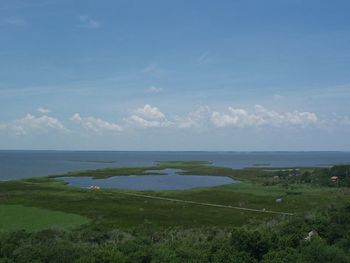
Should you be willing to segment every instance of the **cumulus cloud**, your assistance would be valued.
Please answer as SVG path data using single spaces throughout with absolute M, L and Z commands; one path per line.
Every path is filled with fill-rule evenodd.
M 97 20 L 93 19 L 88 15 L 87 14 L 83 14 L 78 16 L 79 24 L 80 27 L 90 28 L 92 29 L 96 29 L 100 28 L 101 24 L 101 22 Z
M 38 107 L 40 108 L 37 108 L 37 111 L 43 114 L 47 114 L 51 112 L 51 110 L 47 108 L 42 107 Z
M 86 130 L 98 133 L 105 132 L 120 132 L 123 130 L 121 126 L 117 124 L 105 121 L 99 118 L 92 117 L 92 116 L 82 118 L 79 113 L 75 113 L 71 118 L 70 120 L 77 124 L 81 125 Z
M 223 112 L 212 110 L 207 106 L 201 107 L 194 111 L 184 116 L 179 116 L 177 115 L 169 120 L 159 108 L 147 104 L 143 107 L 138 109 L 130 117 L 126 119 L 128 123 L 144 128 L 159 127 L 169 127 L 185 129 L 190 128 L 199 129 L 212 127 L 219 128 L 230 127 L 243 128 L 269 126 L 273 127 L 292 126 L 298 126 L 303 127 L 320 122 L 316 114 L 312 112 L 302 112 L 298 111 L 288 112 L 279 112 L 267 109 L 260 105 L 256 105 L 253 110 L 249 110 L 241 108 L 228 107 L 226 111 Z
M 154 86 L 152 86 L 148 88 L 145 90 L 145 93 L 152 93 L 154 94 L 162 92 L 162 88 L 156 87 Z
M 132 124 L 134 124 L 139 127 L 146 128 L 165 127 L 169 127 L 171 124 L 172 123 L 166 120 L 148 120 L 139 116 L 135 115 L 133 115 L 128 118 L 128 122 Z
M 210 121 L 210 115 L 211 111 L 209 107 L 207 106 L 203 106 L 192 112 L 191 112 L 186 116 L 176 116 L 175 119 L 176 124 L 178 128 L 201 128 L 207 126 L 207 125 Z
M 44 115 L 39 117 L 29 114 L 28 114 L 23 118 L 14 120 L 14 121 L 7 123 L 0 124 L 0 130 L 3 130 L 14 133 L 16 135 L 24 135 L 36 131 L 46 132 L 50 130 L 54 130 L 62 132 L 68 132 L 69 130 L 65 128 L 61 122 L 55 118 L 48 116 Z
M 250 112 L 244 109 L 238 108 L 229 107 L 227 112 L 221 113 L 216 111 L 212 112 L 211 119 L 212 123 L 217 127 L 225 127 L 230 126 L 244 128 L 242 127 L 263 126 L 272 126 L 279 127 L 285 125 L 294 125 L 305 126 L 310 124 L 314 124 L 318 122 L 318 118 L 316 114 L 312 112 L 301 112 L 297 111 L 280 113 L 275 111 L 269 110 L 265 108 L 260 105 L 256 105 L 254 111 Z
M 141 108 L 137 109 L 133 115 L 132 115 L 126 120 L 129 124 L 144 128 L 157 127 L 170 127 L 172 124 L 172 122 L 168 121 L 164 113 L 161 112 L 159 108 L 146 104 L 143 108 Z
M 136 113 L 147 118 L 157 119 L 161 119 L 165 118 L 165 115 L 156 107 L 152 107 L 151 105 L 147 104 L 142 108 L 140 108 L 136 110 Z
M 82 117 L 79 113 L 75 113 L 69 120 L 77 125 L 71 129 L 78 131 L 82 129 L 89 132 L 100 133 L 119 133 L 128 129 L 140 128 L 144 129 L 151 128 L 167 128 L 190 129 L 198 130 L 205 129 L 216 129 L 228 127 L 239 128 L 270 127 L 284 128 L 293 127 L 305 127 L 316 124 L 318 128 L 331 127 L 341 125 L 350 126 L 350 117 L 344 116 L 331 119 L 319 119 L 315 113 L 307 111 L 295 111 L 281 112 L 268 109 L 260 105 L 256 105 L 252 110 L 241 108 L 229 107 L 224 111 L 213 110 L 207 106 L 201 107 L 183 116 L 176 115 L 168 117 L 157 107 L 146 104 L 144 106 L 133 111 L 128 117 L 124 118 L 122 125 L 91 116 L 86 117 Z M 36 109 L 44 115 L 37 117 L 31 114 L 27 114 L 24 118 L 17 119 L 10 122 L 0 123 L 0 131 L 3 131 L 18 135 L 24 135 L 33 132 L 46 132 L 50 131 L 71 132 L 58 119 L 45 115 L 51 111 L 43 107 Z

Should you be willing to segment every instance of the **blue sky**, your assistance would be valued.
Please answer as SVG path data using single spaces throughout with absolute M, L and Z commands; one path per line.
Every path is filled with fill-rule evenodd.
M 95 0 L 74 1 L 62 0 L 2 0 L 0 9 L 0 149 L 71 149 L 94 150 L 327 150 L 350 150 L 350 36 L 349 1 L 253 0 L 187 1 L 147 0 Z

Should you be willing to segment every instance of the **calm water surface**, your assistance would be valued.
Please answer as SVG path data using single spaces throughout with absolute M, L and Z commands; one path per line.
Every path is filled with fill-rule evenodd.
M 155 175 L 146 175 L 124 176 L 116 176 L 105 179 L 93 179 L 90 177 L 62 177 L 61 179 L 73 186 L 86 188 L 93 185 L 103 188 L 125 189 L 136 190 L 181 190 L 199 187 L 208 187 L 229 184 L 238 182 L 228 177 L 219 176 L 183 175 L 178 174 L 182 170 L 174 169 L 163 169 L 165 170 L 149 171 L 150 172 L 154 172 Z
M 239 169 L 242 168 L 255 166 L 278 167 L 313 166 L 328 166 L 341 163 L 350 163 L 350 152 L 133 152 L 73 151 L 0 151 L 0 180 L 7 180 L 25 178 L 36 176 L 43 176 L 55 174 L 61 174 L 69 171 L 78 170 L 93 169 L 109 167 L 134 166 L 152 166 L 155 161 L 189 161 L 196 160 L 211 161 L 216 165 Z

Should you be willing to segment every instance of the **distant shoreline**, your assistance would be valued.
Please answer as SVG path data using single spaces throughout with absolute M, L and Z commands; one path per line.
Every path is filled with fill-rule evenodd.
M 128 152 L 132 153 L 137 152 L 153 152 L 158 153 L 165 152 L 163 153 L 174 152 L 198 153 L 350 153 L 350 150 L 245 150 L 239 150 L 235 151 L 233 150 L 67 150 L 45 149 L 0 149 L 0 152 L 120 152 L 120 153 L 124 152 Z

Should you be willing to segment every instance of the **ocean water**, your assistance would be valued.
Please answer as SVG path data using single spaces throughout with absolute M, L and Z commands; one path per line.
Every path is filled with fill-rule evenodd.
M 231 178 L 222 176 L 182 175 L 178 174 L 182 170 L 174 169 L 163 169 L 165 170 L 149 171 L 152 172 L 156 175 L 146 175 L 116 176 L 104 179 L 93 179 L 90 177 L 63 177 L 59 179 L 68 183 L 69 185 L 77 187 L 87 188 L 91 186 L 98 186 L 102 188 L 117 189 L 144 190 L 182 190 L 200 187 L 209 187 L 236 183 L 239 182 Z
M 104 151 L 0 151 L 0 180 L 9 180 L 25 178 L 36 176 L 43 176 L 57 174 L 61 174 L 69 171 L 101 168 L 110 167 L 135 166 L 152 166 L 155 161 L 190 161 L 194 160 L 211 161 L 216 165 L 239 169 L 247 167 L 286 167 L 329 166 L 341 163 L 350 163 L 350 152 L 162 152 Z

